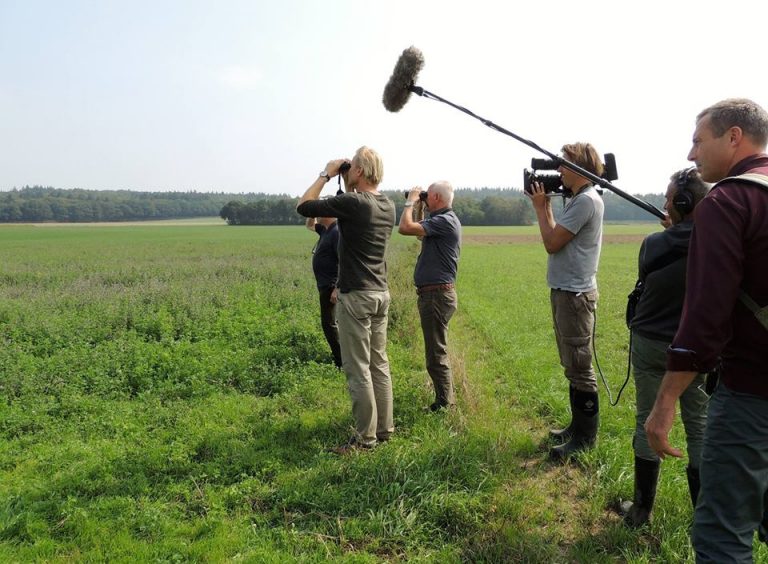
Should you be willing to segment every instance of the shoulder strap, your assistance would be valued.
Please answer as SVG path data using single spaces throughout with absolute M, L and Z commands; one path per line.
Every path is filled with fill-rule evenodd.
M 723 183 L 732 181 L 741 182 L 746 182 L 760 187 L 768 191 L 768 175 L 753 173 L 747 173 L 740 175 L 731 177 L 727 177 L 717 182 L 712 188 L 716 187 Z
M 747 294 L 742 290 L 740 292 L 740 299 L 748 309 L 750 309 L 757 316 L 761 309 L 757 303 Z
M 760 324 L 766 329 L 768 329 L 768 306 L 762 308 L 747 294 L 742 290 L 740 290 L 739 299 L 755 316 Z
M 739 299 L 755 316 L 760 324 L 768 330 L 768 306 L 762 308 L 744 291 L 740 289 Z M 725 178 L 719 181 L 713 188 L 724 182 L 732 181 L 741 182 L 746 182 L 759 187 L 768 192 L 768 175 L 753 173 L 747 173 L 741 175 Z

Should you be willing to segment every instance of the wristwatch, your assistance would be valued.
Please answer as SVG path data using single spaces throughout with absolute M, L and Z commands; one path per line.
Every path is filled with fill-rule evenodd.
M 324 170 L 319 173 L 319 177 L 325 178 L 327 180 L 325 181 L 330 181 L 331 177 L 329 173 L 325 170 Z
M 412 207 L 414 204 L 415 203 L 411 201 L 407 201 L 404 203 L 404 207 Z

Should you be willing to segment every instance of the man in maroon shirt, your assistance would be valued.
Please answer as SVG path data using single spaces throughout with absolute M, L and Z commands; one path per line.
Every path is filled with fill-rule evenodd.
M 768 190 L 747 181 L 728 178 L 744 174 L 768 175 L 768 112 L 750 100 L 729 98 L 699 113 L 688 159 L 695 162 L 703 181 L 720 182 L 695 209 L 695 222 L 688 259 L 686 296 L 680 326 L 667 355 L 667 371 L 652 411 L 645 424 L 650 446 L 662 458 L 682 454 L 668 442 L 668 433 L 674 421 L 676 401 L 699 372 L 708 372 L 720 366 L 721 381 L 710 403 L 701 464 L 701 489 L 694 517 L 693 542 L 698 562 L 752 562 L 752 541 L 756 529 L 764 541 L 768 496 L 768 331 L 739 297 L 742 291 L 763 309 L 768 303 Z

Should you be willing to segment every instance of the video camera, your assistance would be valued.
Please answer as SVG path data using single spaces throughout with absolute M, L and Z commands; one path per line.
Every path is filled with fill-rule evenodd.
M 572 193 L 567 189 L 562 186 L 562 179 L 560 174 L 537 174 L 537 171 L 544 170 L 555 170 L 561 166 L 561 161 L 552 159 L 531 158 L 531 170 L 524 169 L 524 177 L 523 188 L 526 193 L 531 194 L 533 182 L 538 182 L 542 184 L 546 194 L 562 194 L 564 198 L 571 197 Z M 601 177 L 609 181 L 618 179 L 616 163 L 614 154 L 607 152 L 604 156 L 604 172 Z

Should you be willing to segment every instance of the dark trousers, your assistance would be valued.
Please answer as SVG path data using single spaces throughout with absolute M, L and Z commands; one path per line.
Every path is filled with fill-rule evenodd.
M 324 334 L 332 353 L 335 365 L 340 368 L 342 364 L 338 333 L 338 328 L 334 312 L 335 305 L 330 300 L 334 288 L 325 288 L 319 290 L 319 294 L 321 318 L 321 323 Z
M 701 489 L 694 516 L 693 541 L 698 563 L 719 563 L 726 562 L 751 563 L 753 559 L 752 549 L 754 534 L 766 517 L 766 493 L 768 489 L 768 399 L 749 394 L 736 392 L 721 383 L 710 400 L 701 467 Z
M 426 368 L 433 382 L 436 398 L 435 402 L 440 406 L 454 405 L 455 399 L 452 375 L 447 348 L 448 324 L 457 307 L 457 296 L 454 289 L 421 292 L 418 297 L 418 306 L 425 346 Z

